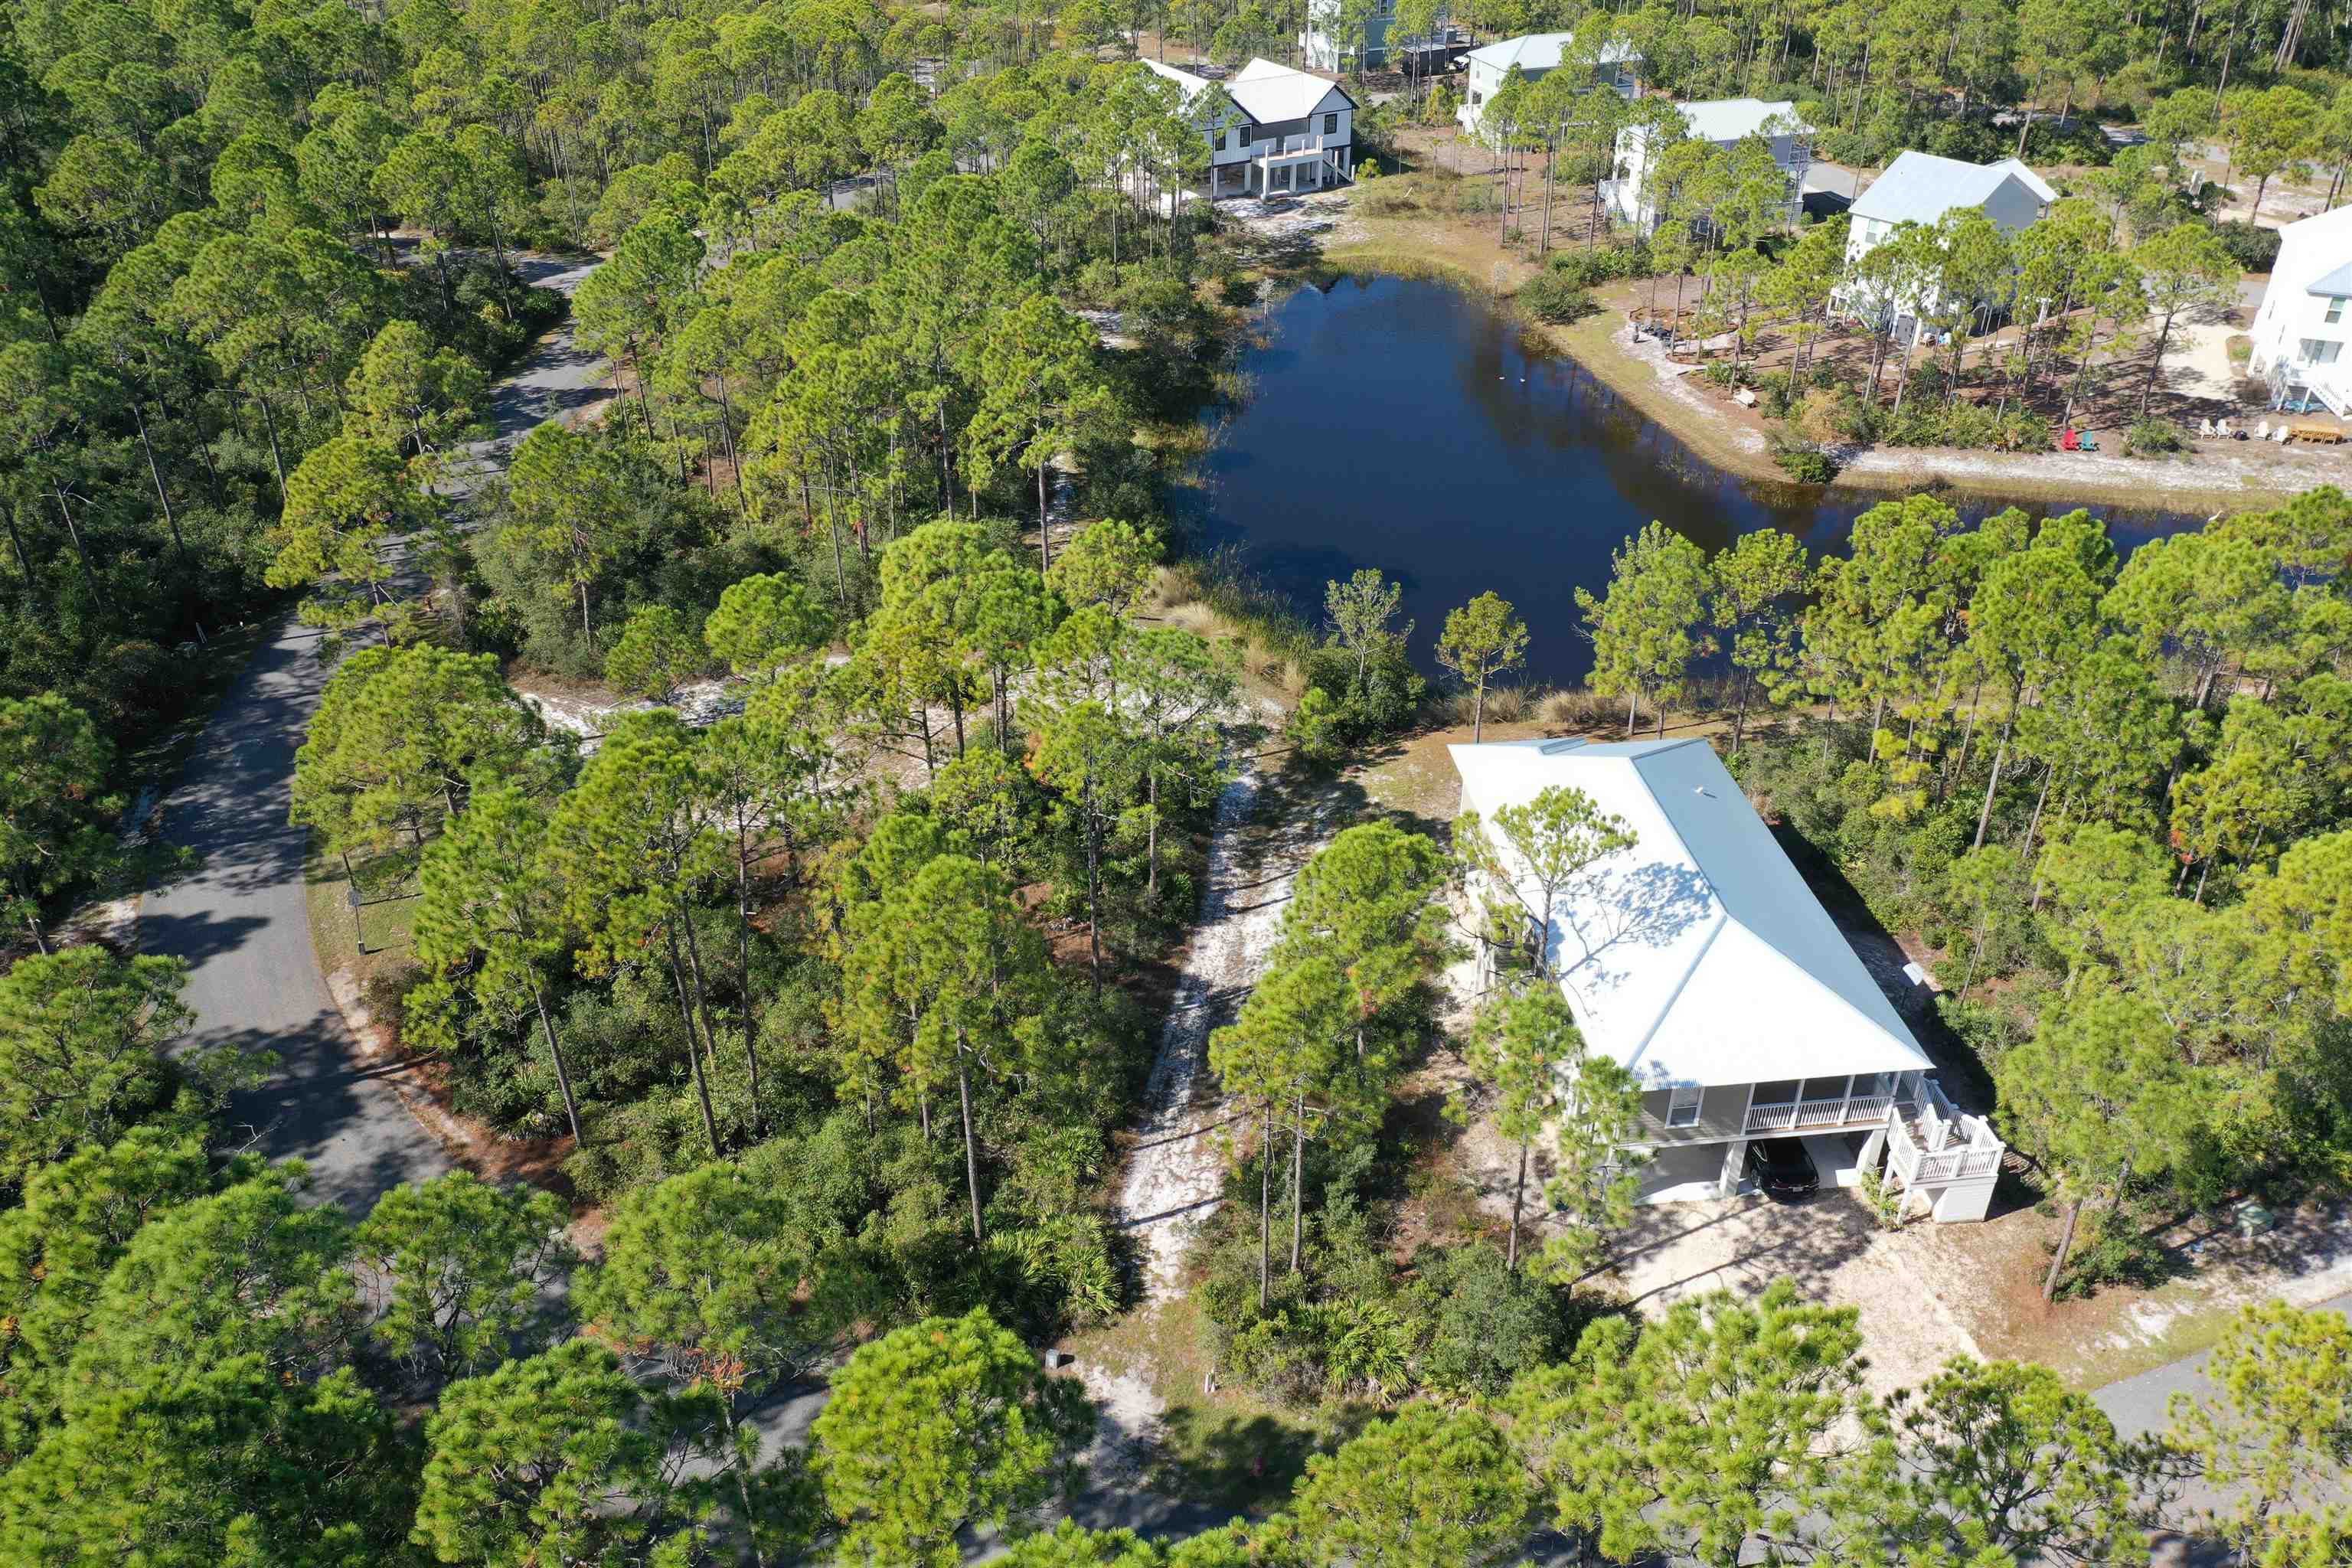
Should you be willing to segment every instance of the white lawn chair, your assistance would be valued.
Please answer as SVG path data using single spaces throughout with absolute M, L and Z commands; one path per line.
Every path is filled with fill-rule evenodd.
M 2211 437 L 2216 434 L 2213 420 L 2210 417 L 2201 417 L 2200 422 L 2199 432 L 2201 437 Z
M 2291 433 L 2289 427 L 2283 422 L 2273 432 L 2272 438 L 2276 444 L 2285 444 L 2289 441 Z
M 2258 425 L 2254 432 L 2254 438 L 2258 440 L 2269 440 L 2271 433 L 2271 427 L 2267 419 L 2263 419 Z
M 2226 417 L 2217 422 L 2215 432 L 2218 437 L 2228 437 L 2231 433 L 2229 421 Z

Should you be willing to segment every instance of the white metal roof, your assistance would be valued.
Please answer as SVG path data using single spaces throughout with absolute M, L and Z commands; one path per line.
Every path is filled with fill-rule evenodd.
M 1596 744 L 1572 741 L 1504 742 L 1449 747 L 1463 784 L 1463 806 L 1487 816 L 1557 784 L 1578 788 L 1626 823 L 1637 842 L 1596 864 L 1559 900 L 1549 938 L 1565 992 L 1589 1046 L 1632 1068 L 1646 1086 L 1737 1084 L 1853 1073 L 1933 1070 L 1910 1032 L 1706 741 L 1691 740 Z
M 2054 200 L 2057 193 L 2027 165 L 2013 157 L 1985 165 L 1914 151 L 1904 151 L 1853 205 L 1853 216 L 1893 223 L 1910 222 L 1932 226 L 1949 209 L 1983 205 L 2008 179 L 2016 178 L 2045 204 Z
M 1222 83 L 1229 98 L 1255 122 L 1261 125 L 1306 118 L 1325 107 L 1326 100 L 1336 96 L 1341 102 L 1330 107 L 1356 107 L 1344 90 L 1328 79 L 1255 57 Z M 1148 58 L 1140 62 L 1158 74 L 1180 83 L 1188 102 L 1210 85 L 1208 79 Z
M 1676 105 L 1693 136 L 1714 142 L 1729 143 L 1750 134 L 1761 132 L 1767 122 L 1780 116 L 1796 120 L 1792 100 L 1762 100 L 1751 97 L 1682 103 Z
M 1573 44 L 1573 32 L 1555 32 L 1529 35 L 1501 40 L 1469 52 L 1465 59 L 1492 67 L 1498 73 L 1507 72 L 1514 64 L 1528 74 L 1556 68 Z M 1601 47 L 1599 63 L 1615 64 L 1642 59 L 1639 52 L 1624 40 L 1612 39 Z

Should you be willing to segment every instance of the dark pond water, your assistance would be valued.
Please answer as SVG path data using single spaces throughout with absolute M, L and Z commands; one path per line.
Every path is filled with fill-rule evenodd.
M 1738 480 L 1701 461 L 1568 358 L 1551 354 L 1473 296 L 1439 282 L 1373 275 L 1297 290 L 1270 310 L 1271 342 L 1244 356 L 1251 388 L 1245 404 L 1211 416 L 1222 427 L 1196 489 L 1174 502 L 1198 549 L 1233 545 L 1254 574 L 1318 621 L 1325 583 L 1369 564 L 1403 583 L 1416 654 L 1425 669 L 1446 611 L 1491 588 L 1513 602 L 1533 633 L 1526 678 L 1560 683 L 1584 674 L 1591 651 L 1578 636 L 1574 588 L 1604 586 L 1613 549 L 1656 518 L 1712 552 L 1741 533 L 1769 526 L 1796 533 L 1817 553 L 1838 551 L 1868 497 Z M 2119 550 L 2202 520 L 2096 506 Z M 1955 497 L 1955 507 L 1970 518 L 2000 509 L 2000 500 Z M 2032 502 L 2033 514 L 2069 508 Z

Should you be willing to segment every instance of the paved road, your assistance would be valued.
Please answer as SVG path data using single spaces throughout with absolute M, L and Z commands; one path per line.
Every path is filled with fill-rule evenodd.
M 2168 1407 L 2172 1394 L 2184 1392 L 2198 1397 L 2212 1392 L 2206 1370 L 2212 1352 L 2209 1350 L 2133 1377 L 2123 1379 L 2097 1390 L 2093 1397 L 2126 1436 L 2136 1436 L 2164 1427 L 2168 1422 Z M 2352 1294 L 2324 1302 L 2316 1309 L 2352 1314 Z
M 287 822 L 293 760 L 329 670 L 315 657 L 320 633 L 289 622 L 250 662 L 215 715 L 167 804 L 163 834 L 202 857 L 195 873 L 145 896 L 141 919 L 142 949 L 184 959 L 191 967 L 184 1000 L 196 1015 L 192 1041 L 232 1043 L 277 1052 L 281 1067 L 272 1081 L 233 1099 L 226 1118 L 234 1132 L 272 1158 L 301 1157 L 310 1163 L 322 1195 L 362 1211 L 391 1186 L 443 1173 L 452 1162 L 381 1079 L 391 1064 L 362 1058 L 319 973 L 309 928 L 304 874 L 305 831 Z M 491 416 L 497 437 L 475 448 L 484 462 L 499 463 L 514 440 L 535 424 L 596 398 L 599 366 L 573 347 L 568 325 L 552 333 L 493 395 Z M 595 264 L 532 258 L 518 262 L 526 280 L 569 293 Z
M 2175 1393 L 2201 1397 L 2213 1391 L 2207 1369 L 2212 1352 L 2208 1350 L 2140 1374 L 2117 1381 L 2096 1391 L 2092 1396 L 2125 1436 L 2137 1436 L 2165 1428 L 2168 1424 L 2168 1406 Z M 2154 1568 L 2220 1568 L 2228 1563 L 2228 1554 L 2215 1544 L 2167 1535 L 2155 1542 Z M 2191 1510 L 2213 1507 L 2224 1500 L 2200 1482 L 2185 1488 L 2179 1502 Z M 2352 1294 L 2321 1303 L 2319 1309 L 2352 1314 Z

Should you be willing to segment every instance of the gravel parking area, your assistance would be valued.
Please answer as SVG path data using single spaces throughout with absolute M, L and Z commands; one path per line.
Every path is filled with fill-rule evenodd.
M 1644 1312 L 1657 1313 L 1686 1296 L 1725 1289 L 1743 1298 L 1760 1292 L 1776 1278 L 1790 1277 L 1809 1300 L 1858 1308 L 1870 1365 L 1866 1381 L 1878 1393 L 1919 1384 L 1951 1355 L 1982 1353 L 1935 1283 L 1933 1227 L 1923 1225 L 1888 1233 L 1848 1190 L 1827 1188 L 1804 1204 L 1779 1204 L 1759 1196 L 1659 1205 L 1641 1210 L 1609 1276 L 1629 1302 Z

